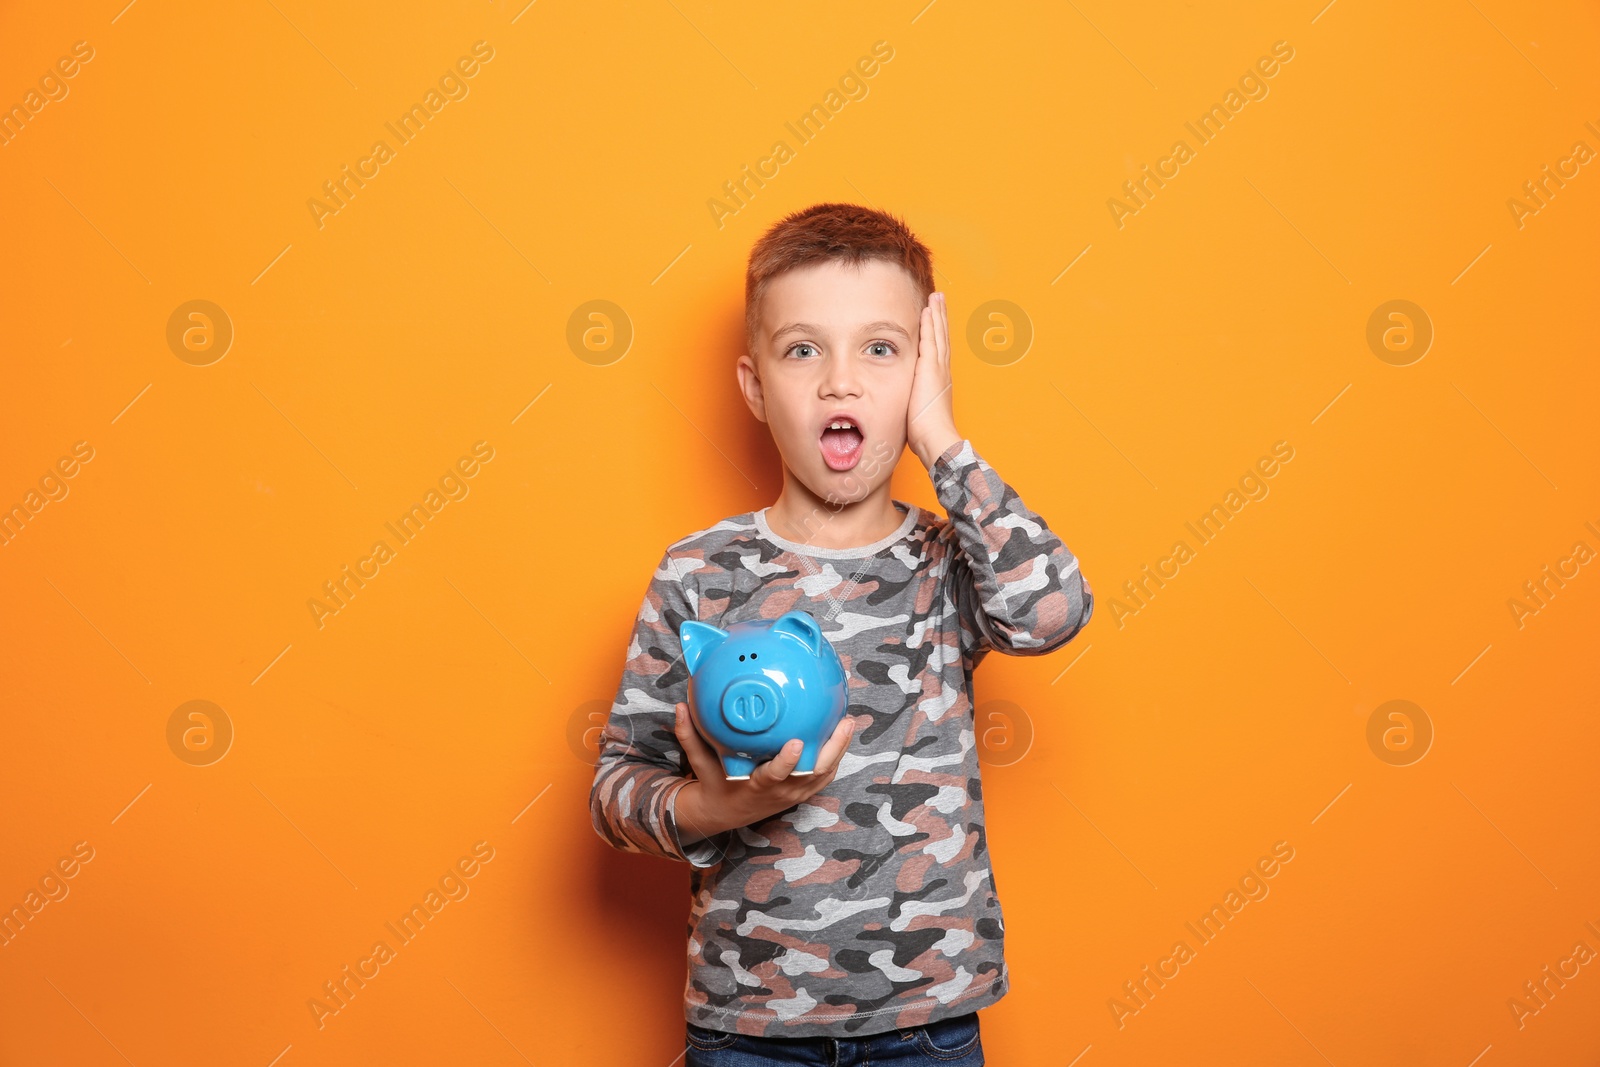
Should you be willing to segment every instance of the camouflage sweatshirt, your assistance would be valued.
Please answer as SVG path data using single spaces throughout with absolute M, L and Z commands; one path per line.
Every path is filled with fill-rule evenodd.
M 691 864 L 685 1018 L 708 1029 L 771 1037 L 857 1037 L 965 1014 L 999 1001 L 1008 988 L 1002 911 L 989 858 L 973 715 L 972 672 L 989 651 L 1034 656 L 1058 649 L 1080 631 L 1092 613 L 1093 595 L 1068 547 L 963 440 L 947 449 L 928 471 L 947 518 L 899 501 L 901 526 L 878 542 L 850 550 L 813 548 L 776 536 L 761 511 L 733 516 L 668 546 L 649 584 L 601 744 L 590 800 L 594 830 L 614 847 Z M 849 672 L 849 714 L 857 728 L 833 780 L 809 799 L 760 822 L 685 845 L 675 822 L 675 796 L 694 777 L 673 730 L 675 703 L 686 701 L 688 678 L 677 631 L 685 618 L 725 627 L 747 619 L 771 619 L 798 607 L 813 614 Z

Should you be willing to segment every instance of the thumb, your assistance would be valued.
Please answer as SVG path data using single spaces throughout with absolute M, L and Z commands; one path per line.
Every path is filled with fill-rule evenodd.
M 685 703 L 680 702 L 675 705 L 675 716 L 674 731 L 695 775 L 702 780 L 710 780 L 721 776 L 712 774 L 721 763 L 699 733 Z

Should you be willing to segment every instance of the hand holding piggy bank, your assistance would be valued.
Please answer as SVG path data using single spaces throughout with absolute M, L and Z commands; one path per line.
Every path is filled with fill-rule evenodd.
M 820 749 L 843 717 L 847 703 L 847 672 L 813 616 L 795 609 L 774 620 L 754 620 L 736 623 L 726 630 L 690 619 L 681 623 L 679 635 L 690 677 L 688 707 L 694 724 L 718 754 L 727 780 L 748 779 L 757 763 L 774 758 L 789 740 L 799 738 L 804 746 L 792 775 L 812 775 Z

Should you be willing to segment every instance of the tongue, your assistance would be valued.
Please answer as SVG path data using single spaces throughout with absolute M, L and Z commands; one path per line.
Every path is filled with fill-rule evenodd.
M 835 464 L 847 464 L 855 457 L 862 445 L 864 439 L 858 429 L 834 429 L 830 428 L 822 431 L 821 444 L 826 459 Z

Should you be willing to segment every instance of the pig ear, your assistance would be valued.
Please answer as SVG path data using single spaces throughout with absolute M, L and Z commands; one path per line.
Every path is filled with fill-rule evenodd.
M 812 616 L 802 610 L 793 610 L 783 614 L 772 626 L 774 632 L 787 633 L 799 638 L 809 649 L 814 654 L 819 652 L 825 639 L 819 625 Z
M 704 655 L 728 637 L 727 632 L 711 625 L 692 620 L 686 620 L 680 625 L 679 635 L 684 657 L 688 670 L 693 673 Z

